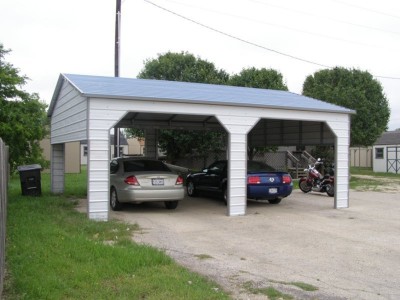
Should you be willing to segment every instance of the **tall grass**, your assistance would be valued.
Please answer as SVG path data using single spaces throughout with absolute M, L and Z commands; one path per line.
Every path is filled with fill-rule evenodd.
M 86 197 L 86 173 L 81 174 L 69 174 L 66 178 L 66 193 L 62 196 L 51 195 L 49 191 L 49 174 L 42 174 L 42 187 L 43 195 L 39 197 L 31 197 L 21 196 L 19 177 L 13 177 L 10 183 L 7 228 L 7 250 L 6 255 L 7 273 L 4 299 L 229 299 L 218 286 L 204 278 L 181 267 L 163 252 L 147 246 L 134 244 L 131 238 L 137 228 L 137 225 L 130 225 L 115 221 L 99 222 L 88 220 L 85 214 L 79 213 L 74 209 L 76 198 Z

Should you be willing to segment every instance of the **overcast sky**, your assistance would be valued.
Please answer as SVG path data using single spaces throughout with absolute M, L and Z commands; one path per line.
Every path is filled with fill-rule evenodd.
M 300 94 L 306 77 L 321 69 L 338 66 L 369 71 L 382 85 L 391 109 L 390 130 L 400 128 L 400 1 L 392 0 L 279 0 L 122 0 L 122 8 L 120 77 L 136 77 L 144 65 L 144 60 L 155 58 L 160 54 L 170 51 L 177 52 L 186 51 L 210 62 L 231 74 L 240 72 L 244 67 L 271 68 L 281 72 L 290 91 Z M 28 92 L 37 92 L 45 102 L 50 103 L 59 74 L 66 73 L 91 75 L 114 76 L 115 0 L 0 0 L 0 43 L 13 51 L 5 58 L 31 79 L 26 88 Z

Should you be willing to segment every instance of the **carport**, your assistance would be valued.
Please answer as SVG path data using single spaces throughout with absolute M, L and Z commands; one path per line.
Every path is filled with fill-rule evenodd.
M 349 206 L 349 160 L 350 116 L 354 111 L 318 100 L 288 92 L 271 90 L 193 83 L 66 74 L 61 73 L 47 114 L 51 119 L 51 192 L 56 193 L 64 193 L 65 143 L 75 141 L 88 140 L 88 218 L 107 221 L 109 208 L 109 188 L 110 130 L 115 127 L 135 127 L 145 129 L 146 145 L 146 156 L 155 158 L 157 154 L 157 130 L 161 128 L 210 130 L 223 129 L 228 133 L 227 157 L 229 161 L 228 182 L 229 181 L 227 215 L 232 216 L 244 215 L 246 211 L 246 177 L 247 145 L 259 146 L 276 145 L 335 145 L 336 182 L 334 204 L 334 208 L 344 208 Z

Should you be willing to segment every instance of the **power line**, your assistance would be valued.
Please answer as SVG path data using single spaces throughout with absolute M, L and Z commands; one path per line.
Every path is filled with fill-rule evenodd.
M 400 35 L 400 32 L 396 31 L 391 31 L 387 30 L 362 24 L 359 24 L 341 20 L 327 16 L 323 16 L 316 14 L 291 8 L 265 2 L 258 0 L 250 0 L 250 1 L 264 5 L 273 7 L 286 11 L 290 11 L 301 14 L 319 18 L 328 19 L 335 22 L 344 24 L 363 28 L 392 34 Z
M 156 7 L 181 18 L 182 18 L 195 24 L 210 30 L 231 38 L 239 41 L 256 47 L 288 57 L 297 60 L 311 64 L 326 68 L 332 68 L 329 66 L 325 65 L 305 59 L 288 54 L 283 52 L 266 47 L 246 40 L 235 36 L 233 35 L 214 28 L 194 20 L 177 13 L 170 10 L 152 2 L 148 0 L 143 0 L 146 2 Z
M 190 5 L 186 3 L 183 3 L 179 1 L 171 0 L 166 0 L 176 4 L 194 9 L 199 9 L 221 15 L 227 16 L 257 23 L 265 25 L 270 26 L 281 28 L 285 30 L 298 32 L 309 35 L 342 42 L 347 43 L 358 45 L 366 47 L 377 48 L 382 48 L 387 50 L 396 51 L 400 51 L 397 49 L 387 49 L 387 48 L 362 42 L 358 42 L 353 40 L 345 39 L 327 35 L 325 34 L 321 34 L 300 29 L 284 25 L 280 25 L 273 23 L 253 19 L 238 15 L 232 14 L 227 13 L 211 9 L 198 6 Z M 257 2 L 259 1 L 254 1 Z
M 371 12 L 382 15 L 392 17 L 398 19 L 400 19 L 400 16 L 391 14 L 385 12 L 379 11 L 372 9 L 357 5 L 348 3 L 343 1 L 335 0 L 331 0 L 331 1 L 342 4 L 343 5 L 353 7 L 359 9 L 360 9 Z
M 313 61 L 305 59 L 289 54 L 270 48 L 266 47 L 250 41 L 244 39 L 225 32 L 214 28 L 187 17 L 154 3 L 148 0 L 143 0 L 146 2 L 158 8 L 176 16 L 190 22 L 220 34 L 236 40 L 274 53 L 296 60 L 300 61 L 321 67 L 332 69 L 333 67 Z M 375 75 L 375 77 L 379 78 L 386 79 L 400 80 L 400 77 L 383 76 L 379 76 Z

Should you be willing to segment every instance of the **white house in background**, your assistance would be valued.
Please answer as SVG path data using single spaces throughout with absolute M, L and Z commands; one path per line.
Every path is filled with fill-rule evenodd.
M 140 140 L 136 138 L 129 138 L 127 139 L 128 147 L 128 154 L 131 155 L 144 155 L 144 147 L 145 143 L 144 139 L 140 139 Z
M 373 172 L 387 172 L 399 174 L 400 172 L 400 131 L 389 131 L 384 133 L 378 139 L 373 146 Z

